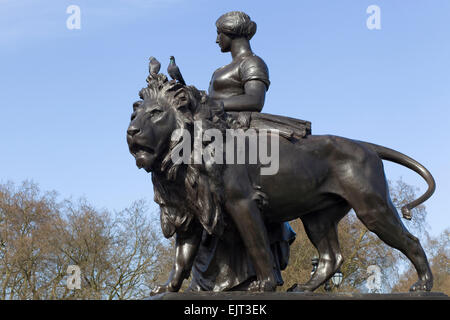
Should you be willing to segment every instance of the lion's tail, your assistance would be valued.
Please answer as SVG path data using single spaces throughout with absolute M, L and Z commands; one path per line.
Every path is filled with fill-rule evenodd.
M 361 142 L 377 153 L 381 159 L 390 161 L 404 166 L 414 171 L 424 178 L 428 185 L 427 191 L 421 196 L 415 200 L 407 204 L 401 208 L 402 214 L 404 219 L 411 220 L 411 214 L 410 210 L 416 207 L 431 197 L 435 190 L 436 186 L 435 180 L 429 171 L 425 167 L 415 160 L 406 155 L 392 149 L 378 145 L 366 142 Z

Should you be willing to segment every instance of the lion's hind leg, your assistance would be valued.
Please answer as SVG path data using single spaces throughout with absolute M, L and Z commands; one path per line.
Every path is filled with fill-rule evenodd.
M 318 251 L 319 255 L 319 262 L 316 270 L 310 279 L 304 284 L 297 284 L 288 291 L 300 292 L 307 291 L 313 291 L 330 279 L 339 268 L 343 261 L 338 239 L 337 228 L 338 222 L 349 212 L 350 208 L 346 202 L 344 202 L 328 209 L 311 213 L 301 218 L 307 235 L 312 243 Z
M 341 189 L 340 194 L 350 205 L 354 209 L 357 216 L 366 227 L 377 235 L 383 242 L 405 254 L 415 267 L 419 277 L 419 281 L 411 287 L 411 291 L 422 290 L 431 290 L 433 279 L 426 255 L 418 239 L 408 232 L 403 224 L 397 211 L 390 198 L 388 184 L 387 184 L 381 159 L 371 151 L 357 148 L 355 145 L 347 150 L 344 144 L 344 148 L 349 158 L 345 165 L 339 164 L 335 170 L 339 175 Z
M 381 165 L 372 165 L 371 170 L 366 170 L 367 176 L 358 176 L 353 179 L 353 184 L 349 185 L 344 196 L 355 211 L 356 215 L 367 228 L 378 236 L 383 242 L 405 254 L 415 267 L 420 280 L 411 287 L 410 291 L 430 291 L 433 284 L 433 278 L 426 255 L 418 239 L 411 234 L 403 224 L 397 211 L 390 198 L 388 188 Z M 365 172 L 364 170 L 354 170 L 354 172 Z
M 357 216 L 369 230 L 373 232 L 384 242 L 390 246 L 397 249 L 407 256 L 416 269 L 419 279 L 410 289 L 410 291 L 430 291 L 433 285 L 433 278 L 426 255 L 418 239 L 411 234 L 402 223 L 399 214 L 389 198 L 374 195 L 366 196 L 366 199 L 361 199 L 354 208 Z

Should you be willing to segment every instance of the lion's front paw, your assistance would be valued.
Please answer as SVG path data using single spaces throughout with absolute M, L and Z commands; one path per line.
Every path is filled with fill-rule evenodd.
M 150 295 L 152 296 L 157 295 L 162 293 L 171 292 L 176 292 L 172 286 L 171 286 L 167 284 L 163 285 L 158 285 L 151 291 Z
M 410 291 L 410 292 L 427 291 L 431 291 L 433 284 L 431 280 L 420 280 L 411 286 Z

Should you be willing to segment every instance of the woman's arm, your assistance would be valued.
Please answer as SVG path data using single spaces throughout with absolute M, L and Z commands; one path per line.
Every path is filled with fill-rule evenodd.
M 263 81 L 257 80 L 251 80 L 246 82 L 244 86 L 245 94 L 230 97 L 226 99 L 222 100 L 224 104 L 224 111 L 254 111 L 259 112 L 262 110 L 265 100 L 266 86 Z

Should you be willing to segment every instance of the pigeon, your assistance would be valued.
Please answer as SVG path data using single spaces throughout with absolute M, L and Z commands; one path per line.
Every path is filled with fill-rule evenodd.
M 182 76 L 178 66 L 177 66 L 175 62 L 175 58 L 172 56 L 171 55 L 169 65 L 167 69 L 167 71 L 171 78 L 176 80 L 180 82 L 181 84 L 185 86 L 186 84 Z
M 160 70 L 161 65 L 159 61 L 155 58 L 152 55 L 149 59 L 149 71 L 150 75 L 154 76 L 158 74 Z

